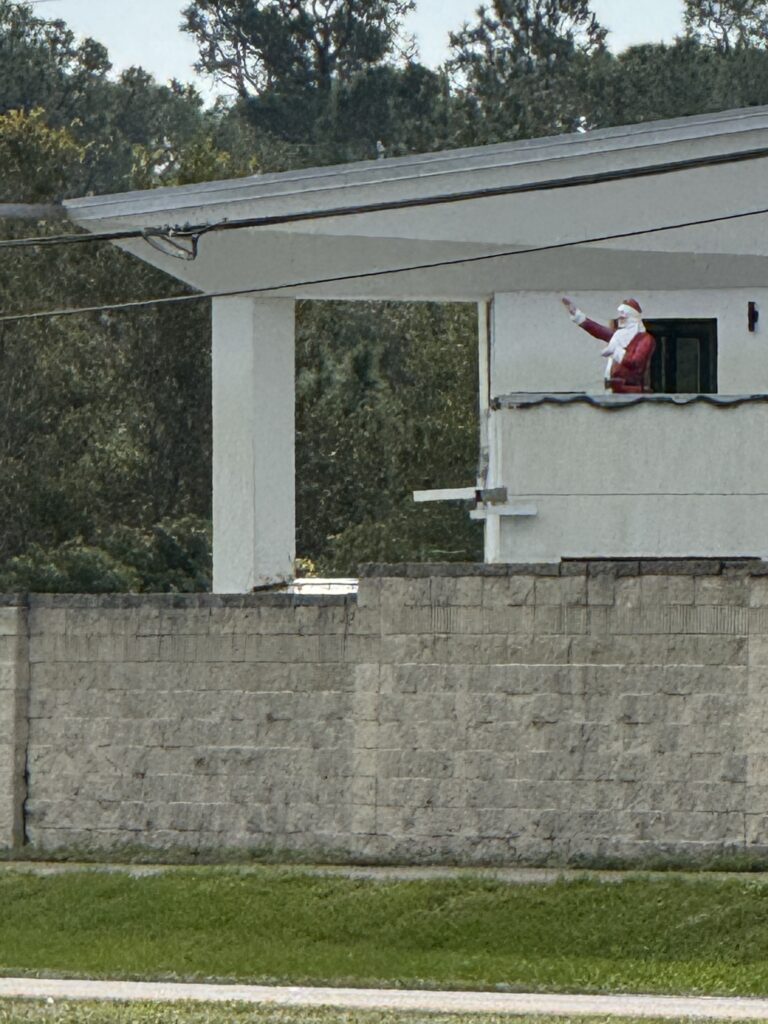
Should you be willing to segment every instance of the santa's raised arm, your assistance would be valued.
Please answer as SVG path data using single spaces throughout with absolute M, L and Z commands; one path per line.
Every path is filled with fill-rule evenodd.
M 615 393 L 642 393 L 650 390 L 646 382 L 647 372 L 655 347 L 655 340 L 646 330 L 641 317 L 642 310 L 636 299 L 624 299 L 617 308 L 618 329 L 614 330 L 588 318 L 576 305 L 572 299 L 564 296 L 561 301 L 568 311 L 572 320 L 590 335 L 606 344 L 601 353 L 606 360 L 605 387 Z

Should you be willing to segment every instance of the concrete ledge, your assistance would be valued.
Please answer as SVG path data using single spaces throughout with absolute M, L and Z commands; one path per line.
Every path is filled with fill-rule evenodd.
M 576 404 L 586 404 L 603 410 L 614 411 L 630 408 L 638 405 L 649 404 L 684 406 L 695 404 L 703 404 L 723 408 L 732 408 L 745 404 L 764 403 L 768 402 L 768 395 L 762 393 L 743 395 L 650 393 L 644 394 L 618 394 L 607 392 L 600 394 L 591 394 L 583 392 L 520 392 L 495 397 L 491 402 L 491 409 L 496 410 L 504 409 L 521 410 L 543 405 L 552 405 L 559 406 Z
M 656 559 L 582 559 L 564 560 L 558 563 L 502 563 L 496 564 L 474 563 L 364 563 L 359 566 L 358 575 L 362 579 L 390 578 L 475 577 L 537 576 L 612 575 L 618 577 L 628 577 L 640 575 L 703 575 L 740 574 L 758 576 L 768 575 L 768 563 L 757 558 L 744 558 L 734 557 L 726 559 L 704 558 Z
M 355 595 L 299 594 L 272 592 L 231 595 L 203 593 L 181 594 L 137 594 L 133 593 L 85 594 L 56 594 L 0 595 L 0 606 L 15 606 L 20 603 L 26 603 L 32 609 L 114 609 L 121 610 L 154 608 L 163 610 L 172 609 L 229 609 L 273 607 L 286 608 L 305 606 L 342 606 L 355 604 Z

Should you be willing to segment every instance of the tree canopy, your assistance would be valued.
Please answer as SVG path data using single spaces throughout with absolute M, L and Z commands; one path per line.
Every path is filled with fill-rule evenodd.
M 473 143 L 498 141 L 510 138 L 523 138 L 576 130 L 584 121 L 584 76 L 588 60 L 603 51 L 607 32 L 599 23 L 587 0 L 494 0 L 490 7 L 480 6 L 474 22 L 451 34 L 451 54 L 449 66 L 458 83 L 457 100 L 461 108 L 465 141 Z
M 328 92 L 339 83 L 348 82 L 356 74 L 395 56 L 403 48 L 402 17 L 415 7 L 414 0 L 320 0 L 310 3 L 285 0 L 195 0 L 183 12 L 187 29 L 195 38 L 200 50 L 199 68 L 234 89 L 241 98 L 262 94 L 270 90 L 288 91 L 292 89 Z
M 379 142 L 389 155 L 444 144 L 446 74 L 430 70 L 414 59 L 414 43 L 403 31 L 403 18 L 415 7 L 412 0 L 196 0 L 184 9 L 185 26 L 200 48 L 199 70 L 233 91 L 236 111 L 262 135 L 268 135 L 281 145 L 282 167 L 376 157 Z
M 722 52 L 728 52 L 756 46 L 765 46 L 768 42 L 768 4 L 763 0 L 685 0 L 684 21 L 688 34 Z

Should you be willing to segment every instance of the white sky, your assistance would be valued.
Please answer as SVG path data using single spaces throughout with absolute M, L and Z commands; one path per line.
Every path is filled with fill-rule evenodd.
M 40 16 L 63 19 L 77 35 L 90 35 L 105 45 L 117 71 L 132 65 L 141 65 L 162 82 L 174 76 L 182 81 L 196 80 L 192 67 L 197 55 L 191 38 L 179 30 L 184 0 L 35 0 L 35 10 Z M 602 23 L 612 31 L 608 42 L 617 52 L 632 43 L 670 41 L 682 30 L 682 0 L 592 0 L 592 7 Z M 458 29 L 464 21 L 471 20 L 480 0 L 417 0 L 417 12 L 410 18 L 407 28 L 418 38 L 422 60 L 428 64 L 436 64 L 445 58 L 449 31 Z

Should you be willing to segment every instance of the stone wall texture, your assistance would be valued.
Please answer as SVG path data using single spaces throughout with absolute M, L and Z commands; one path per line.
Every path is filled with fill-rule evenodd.
M 369 566 L 356 597 L 164 595 L 6 597 L 0 611 L 0 847 L 42 851 L 119 849 L 290 851 L 309 857 L 340 860 L 482 863 L 585 863 L 616 858 L 639 862 L 663 855 L 694 858 L 724 853 L 768 854 L 768 567 L 761 562 L 566 562 L 556 566 Z

